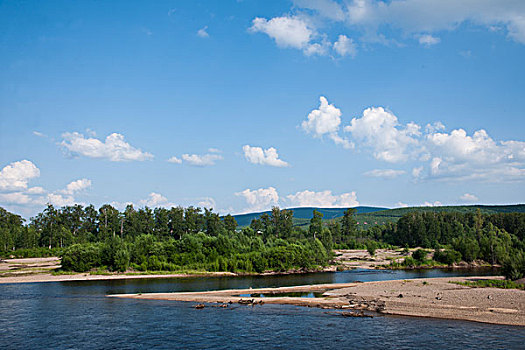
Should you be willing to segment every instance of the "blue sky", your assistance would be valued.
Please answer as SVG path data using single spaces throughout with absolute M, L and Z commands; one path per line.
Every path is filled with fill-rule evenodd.
M 50 202 L 56 205 L 110 203 L 122 209 L 128 202 L 140 206 L 198 205 L 235 213 L 279 207 L 373 205 L 391 207 L 408 205 L 524 203 L 525 193 L 525 112 L 525 3 L 521 1 L 368 0 L 222 1 L 155 1 L 72 2 L 2 1 L 0 10 L 0 205 L 29 218 Z

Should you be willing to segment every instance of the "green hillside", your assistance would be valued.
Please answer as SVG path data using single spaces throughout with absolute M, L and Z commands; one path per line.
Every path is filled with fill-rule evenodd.
M 317 210 L 323 214 L 323 219 L 328 220 L 335 219 L 343 216 L 344 211 L 349 208 L 328 208 L 306 207 L 302 207 L 300 208 L 290 208 L 286 210 L 292 210 L 294 214 L 294 225 L 299 226 L 308 225 L 313 215 L 313 210 Z M 251 221 L 258 218 L 263 214 L 271 214 L 271 211 L 267 211 L 263 212 L 251 213 L 246 214 L 234 215 L 239 227 L 244 227 L 250 225 Z M 358 214 L 363 213 L 370 213 L 380 211 L 384 211 L 388 208 L 362 206 L 354 207 Z
M 412 207 L 389 209 L 377 207 L 363 206 L 359 206 L 354 208 L 357 212 L 356 219 L 360 228 L 365 228 L 377 225 L 382 225 L 391 222 L 395 222 L 404 215 L 410 212 L 453 212 L 464 213 L 475 212 L 479 208 L 483 214 L 510 213 L 525 213 L 525 204 L 520 204 L 516 205 L 480 205 L 458 206 L 422 207 Z M 293 225 L 305 228 L 309 226 L 313 214 L 313 210 L 317 210 L 323 214 L 323 220 L 339 220 L 347 208 L 330 208 L 303 207 L 299 208 L 289 208 L 294 212 Z M 271 214 L 271 211 L 234 215 L 239 227 L 249 226 L 252 220 L 258 218 L 264 213 Z
M 512 213 L 525 213 L 525 204 L 520 204 L 516 205 L 481 205 L 459 206 L 422 207 L 411 207 L 391 209 L 372 212 L 374 213 L 358 213 L 356 217 L 359 227 L 366 228 L 371 226 L 384 224 L 390 222 L 395 222 L 404 215 L 411 212 L 445 212 L 472 213 L 476 212 L 479 208 L 483 214 Z

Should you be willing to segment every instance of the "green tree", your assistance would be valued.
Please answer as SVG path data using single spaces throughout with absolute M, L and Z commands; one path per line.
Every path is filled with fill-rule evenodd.
M 345 240 L 349 238 L 355 238 L 357 235 L 357 222 L 355 219 L 356 209 L 352 208 L 348 208 L 348 209 L 344 211 L 342 221 L 342 236 L 343 236 Z
M 323 215 L 322 213 L 316 210 L 314 210 L 312 219 L 310 221 L 309 233 L 314 240 L 319 237 L 320 237 L 323 229 L 323 220 L 322 222 Z
M 234 232 L 236 229 L 238 224 L 234 217 L 231 215 L 229 214 L 224 217 L 224 225 L 227 231 L 232 232 Z

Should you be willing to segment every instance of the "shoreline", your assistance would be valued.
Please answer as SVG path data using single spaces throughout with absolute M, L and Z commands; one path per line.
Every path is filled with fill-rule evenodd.
M 23 283 L 41 283 L 45 282 L 92 281 L 115 280 L 138 279 L 149 279 L 176 278 L 199 277 L 210 277 L 233 276 L 237 276 L 237 274 L 226 272 L 204 272 L 202 273 L 194 273 L 188 274 L 184 273 L 164 274 L 118 274 L 100 275 L 87 273 L 65 274 L 61 275 L 43 274 L 31 274 L 16 276 L 0 277 L 0 284 Z
M 265 303 L 311 307 L 359 312 L 364 311 L 388 315 L 462 320 L 494 324 L 509 325 L 525 327 L 525 291 L 516 289 L 474 288 L 451 283 L 495 278 L 494 276 L 484 277 L 447 277 L 355 283 L 309 285 L 289 287 L 208 291 L 204 292 L 154 293 L 109 295 L 106 297 L 151 300 L 167 300 L 189 302 L 202 304 L 202 308 L 219 304 L 225 307 L 232 303 L 258 305 Z M 256 294 L 308 293 L 323 292 L 322 297 L 301 297 L 281 296 L 263 297 L 251 296 Z
M 321 272 L 334 272 L 358 269 L 375 270 L 389 270 L 388 266 L 377 264 L 385 261 L 384 257 L 395 253 L 389 250 L 378 250 L 381 256 L 365 260 L 367 252 L 363 250 L 342 250 L 336 252 L 341 254 L 335 260 L 336 264 L 321 268 L 308 270 L 300 270 L 296 269 L 280 272 L 269 271 L 261 273 L 243 273 L 199 271 L 186 271 L 176 272 L 162 271 L 158 273 L 129 271 L 125 273 L 112 272 L 96 274 L 91 272 L 77 273 L 52 274 L 56 269 L 60 268 L 60 259 L 56 257 L 7 259 L 0 261 L 0 284 L 18 283 L 56 282 L 79 281 L 120 280 L 129 279 L 209 277 L 226 276 L 262 276 L 285 275 L 296 275 Z M 397 268 L 392 270 L 437 269 L 453 269 L 488 268 L 480 266 L 462 265 L 458 266 L 429 266 Z M 357 259 L 353 261 L 348 261 L 349 255 Z

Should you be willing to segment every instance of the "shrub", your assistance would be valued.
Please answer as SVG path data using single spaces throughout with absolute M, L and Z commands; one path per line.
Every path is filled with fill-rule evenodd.
M 442 251 L 438 249 L 435 250 L 433 259 L 436 261 L 449 265 L 453 265 L 452 264 L 460 261 L 461 259 L 461 254 L 458 252 L 454 250 L 444 250 Z
M 366 244 L 366 248 L 368 252 L 372 257 L 373 255 L 374 257 L 377 246 L 377 245 L 375 241 L 368 241 Z
M 100 246 L 93 244 L 74 244 L 65 250 L 61 260 L 62 268 L 67 271 L 85 272 L 93 268 L 101 265 L 100 252 Z
M 113 269 L 117 271 L 124 272 L 127 270 L 130 262 L 130 256 L 129 252 L 125 249 L 122 248 L 116 251 Z
M 428 254 L 428 253 L 426 250 L 422 249 L 418 249 L 412 254 L 412 258 L 419 262 L 423 262 Z

